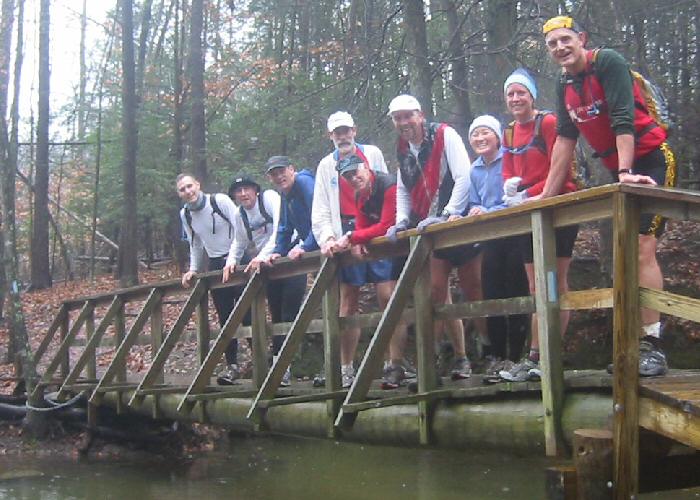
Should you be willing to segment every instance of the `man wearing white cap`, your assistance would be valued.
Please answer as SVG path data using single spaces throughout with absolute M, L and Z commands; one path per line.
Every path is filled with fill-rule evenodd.
M 398 233 L 412 227 L 422 231 L 430 225 L 462 216 L 466 208 L 470 183 L 470 162 L 462 139 L 454 129 L 445 123 L 428 123 L 416 98 L 409 95 L 399 95 L 392 100 L 389 106 L 389 114 L 399 135 L 397 150 L 399 169 L 397 173 L 397 216 L 395 225 L 387 231 L 387 237 L 395 240 Z M 432 286 L 431 296 L 434 304 L 451 303 L 448 280 L 452 268 L 457 266 L 460 285 L 466 297 L 473 301 L 481 282 L 477 276 L 478 268 L 474 261 L 480 250 L 474 244 L 434 251 L 430 259 Z M 455 356 L 455 363 L 451 375 L 454 380 L 470 377 L 471 367 L 465 351 L 464 329 L 460 320 L 447 321 Z M 472 285 L 479 282 L 478 287 Z
M 352 115 L 343 111 L 337 111 L 329 116 L 327 123 L 328 134 L 335 147 L 334 151 L 320 161 L 316 173 L 311 219 L 313 233 L 323 255 L 329 257 L 345 249 L 339 243 L 343 236 L 354 229 L 356 209 L 354 189 L 338 172 L 336 168 L 340 161 L 353 155 L 360 157 L 376 172 L 388 172 L 383 155 L 376 146 L 357 144 L 355 140 L 357 130 Z M 373 262 L 341 268 L 340 303 L 340 318 L 357 314 L 360 287 L 367 282 L 371 282 Z M 346 388 L 351 386 L 355 375 L 353 360 L 360 335 L 360 328 L 355 327 L 345 329 L 341 336 L 341 361 L 342 385 Z M 324 383 L 319 378 L 317 385 Z

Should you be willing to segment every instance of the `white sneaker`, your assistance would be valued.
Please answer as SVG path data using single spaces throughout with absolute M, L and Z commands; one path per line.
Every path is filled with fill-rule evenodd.
M 341 367 L 342 388 L 346 389 L 351 387 L 351 386 L 354 381 L 355 375 L 355 371 L 353 365 L 345 365 Z

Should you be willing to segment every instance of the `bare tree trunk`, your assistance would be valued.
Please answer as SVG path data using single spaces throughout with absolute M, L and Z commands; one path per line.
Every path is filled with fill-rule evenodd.
M 15 217 L 14 194 L 7 196 L 14 191 L 14 182 L 15 170 L 10 163 L 8 133 L 5 115 L 7 104 L 9 81 L 9 55 L 11 51 L 11 43 L 14 8 L 14 0 L 2 0 L 2 18 L 0 28 L 0 42 L 2 46 L 0 53 L 0 160 L 2 171 L 0 178 L 0 205 L 2 209 L 2 228 L 4 234 L 2 252 L 2 266 L 6 275 L 7 321 L 10 336 L 14 339 L 16 352 L 14 360 L 24 378 L 27 394 L 31 395 L 37 378 L 21 304 L 21 299 L 17 275 L 17 254 L 14 239 L 10 236 L 15 233 Z M 46 428 L 43 414 L 28 410 L 24 425 L 28 436 L 42 436 Z M 28 401 L 31 406 L 39 403 L 30 397 Z
M 137 92 L 137 97 L 141 103 L 143 99 L 143 93 L 145 70 L 147 49 L 151 22 L 151 18 L 152 0 L 145 0 L 142 5 L 141 12 L 142 17 L 141 22 L 141 30 L 139 40 L 139 44 L 138 59 L 136 79 L 138 89 Z
M 78 108 L 78 137 L 81 141 L 85 135 L 86 97 L 86 85 L 87 79 L 86 60 L 86 37 L 87 15 L 87 0 L 83 0 L 80 22 L 80 49 L 79 47 L 80 67 L 79 69 L 80 73 L 79 91 Z
M 469 96 L 467 91 L 468 81 L 467 68 L 463 46 L 462 21 L 458 13 L 454 0 L 441 0 L 446 13 L 449 33 L 449 55 L 451 62 L 451 74 L 450 87 L 455 98 L 456 105 L 450 120 L 462 137 L 466 137 L 468 126 L 473 118 Z
M 409 71 L 410 91 L 420 102 L 426 118 L 431 119 L 433 115 L 432 96 L 432 75 L 430 67 L 423 0 L 404 0 L 404 21 L 410 54 L 409 60 L 411 66 L 416 69 Z
M 49 222 L 48 199 L 49 175 L 49 133 L 50 63 L 49 59 L 50 45 L 49 31 L 50 27 L 50 0 L 41 0 L 39 55 L 39 93 L 37 137 L 37 152 L 35 182 L 34 215 L 31 251 L 31 286 L 34 290 L 50 287 L 52 283 L 49 265 Z
M 508 46 L 512 41 L 516 26 L 517 6 L 517 0 L 492 0 L 486 3 L 487 13 L 487 30 L 489 47 L 498 52 L 488 55 L 488 72 L 487 81 L 498 83 L 491 86 L 487 99 L 486 109 L 503 109 L 503 95 L 502 84 L 513 69 L 511 60 L 515 59 Z
M 204 81 L 204 62 L 202 32 L 203 28 L 203 0 L 192 0 L 188 71 L 191 88 L 191 123 L 190 127 L 191 139 L 191 150 L 192 166 L 195 174 L 206 189 L 209 183 L 206 156 L 206 131 Z
M 124 195 L 123 216 L 120 232 L 120 238 L 118 260 L 118 275 L 121 287 L 130 287 L 138 283 L 138 268 L 137 253 L 138 249 L 137 230 L 137 194 L 136 171 L 138 133 L 137 126 L 137 103 L 135 83 L 135 71 L 133 29 L 133 0 L 121 0 L 122 28 L 122 70 L 123 74 L 122 95 L 123 108 L 122 127 L 124 155 L 122 167 L 123 191 Z

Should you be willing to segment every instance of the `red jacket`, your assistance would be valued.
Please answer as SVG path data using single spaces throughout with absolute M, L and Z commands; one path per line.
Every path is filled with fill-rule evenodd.
M 388 229 L 395 223 L 396 215 L 396 181 L 393 175 L 380 172 L 370 172 L 372 179 L 369 193 L 357 193 L 355 197 L 355 205 L 356 211 L 355 228 L 350 239 L 352 244 L 364 244 L 376 237 L 385 235 Z

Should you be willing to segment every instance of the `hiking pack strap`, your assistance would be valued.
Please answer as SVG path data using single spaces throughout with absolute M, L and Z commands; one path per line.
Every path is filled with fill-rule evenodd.
M 525 145 L 518 147 L 512 147 L 514 133 L 515 121 L 510 122 L 504 131 L 504 149 L 514 155 L 521 155 L 534 146 L 546 154 L 546 145 L 541 133 L 541 127 L 543 119 L 548 114 L 552 113 L 548 111 L 537 111 L 535 118 L 535 123 L 533 133 L 530 141 Z
M 249 241 L 253 241 L 253 237 L 252 230 L 248 216 L 243 206 L 239 206 L 239 210 L 246 232 Z M 264 219 L 266 224 L 271 223 L 273 221 L 272 217 L 268 214 L 263 201 L 262 193 L 258 193 L 258 206 L 260 213 Z
M 232 230 L 232 224 L 230 220 L 223 213 L 217 203 L 215 194 L 211 194 L 213 195 L 209 195 L 209 200 L 212 207 L 212 234 L 216 234 L 215 223 L 215 219 L 214 215 L 216 214 L 227 222 L 229 226 L 229 239 L 233 235 L 231 234 Z

